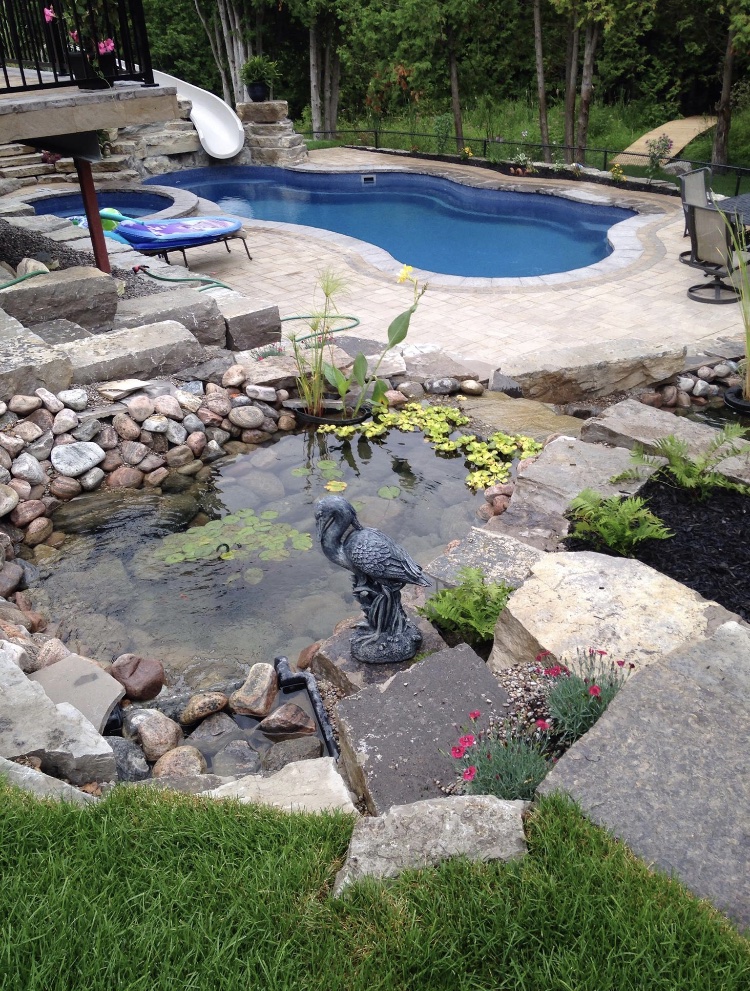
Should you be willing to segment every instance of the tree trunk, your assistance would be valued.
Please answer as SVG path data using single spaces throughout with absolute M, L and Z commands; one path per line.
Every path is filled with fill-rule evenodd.
M 218 27 L 213 19 L 210 27 L 200 7 L 199 0 L 194 0 L 196 11 L 199 19 L 207 36 L 213 59 L 218 69 L 221 79 L 223 100 L 231 106 L 231 92 L 224 60 L 222 56 L 222 45 Z
M 456 54 L 452 29 L 448 29 L 447 35 L 451 96 L 451 100 L 456 138 L 457 151 L 460 155 L 463 150 L 464 142 L 458 74 Z
M 721 97 L 717 109 L 717 122 L 713 141 L 711 161 L 713 165 L 726 165 L 728 160 L 728 140 L 731 123 L 731 94 L 734 52 L 732 31 L 729 30 L 723 65 Z
M 534 37 L 539 108 L 539 118 L 543 157 L 545 162 L 551 162 L 551 152 L 549 142 L 549 135 L 543 55 L 541 15 L 541 0 L 534 0 L 533 14 L 534 18 Z
M 329 136 L 333 136 L 337 129 L 337 120 L 341 65 L 334 31 L 327 41 L 325 52 L 325 65 L 323 93 L 323 109 L 324 127 Z
M 564 122 L 565 161 L 570 164 L 573 160 L 573 148 L 575 129 L 576 101 L 578 72 L 578 61 L 579 29 L 575 22 L 574 15 L 571 16 L 566 49 L 566 66 L 565 89 Z
M 323 127 L 321 111 L 321 88 L 320 51 L 317 22 L 313 21 L 309 30 L 310 58 L 310 96 L 313 138 L 319 141 Z
M 598 44 L 600 27 L 597 22 L 589 21 L 586 26 L 584 53 L 582 69 L 578 122 L 576 161 L 585 164 L 585 156 L 590 110 L 593 94 L 593 80 L 596 48 Z

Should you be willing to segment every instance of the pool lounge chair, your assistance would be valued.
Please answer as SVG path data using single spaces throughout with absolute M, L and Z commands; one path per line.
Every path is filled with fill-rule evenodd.
M 714 207 L 690 205 L 687 210 L 688 224 L 691 246 L 686 264 L 703 270 L 712 280 L 688 287 L 687 296 L 697 302 L 719 304 L 734 303 L 739 301 L 739 289 L 726 280 L 738 266 L 738 258 L 733 249 L 731 231 L 724 215 Z M 742 256 L 750 261 L 750 255 L 746 251 Z

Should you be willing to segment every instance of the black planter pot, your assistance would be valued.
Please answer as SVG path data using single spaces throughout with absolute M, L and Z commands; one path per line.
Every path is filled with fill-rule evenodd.
M 726 390 L 724 394 L 724 402 L 726 406 L 735 412 L 745 416 L 750 417 L 750 401 L 743 399 L 743 391 L 742 386 L 736 386 Z
M 372 410 L 370 406 L 363 407 L 357 417 L 347 416 L 348 411 L 338 410 L 333 410 L 329 413 L 321 416 L 316 416 L 300 409 L 294 409 L 293 412 L 300 423 L 308 425 L 330 425 L 343 426 L 356 425 L 365 422 L 372 414 Z
M 261 81 L 257 81 L 247 84 L 247 88 L 250 99 L 254 102 L 264 102 L 268 100 L 270 92 L 269 86 L 265 83 Z
M 92 62 L 92 57 L 83 52 L 71 52 L 68 57 L 71 73 L 79 88 L 91 90 L 112 88 L 116 75 L 116 60 L 114 52 L 109 52 L 96 56 L 96 61 Z

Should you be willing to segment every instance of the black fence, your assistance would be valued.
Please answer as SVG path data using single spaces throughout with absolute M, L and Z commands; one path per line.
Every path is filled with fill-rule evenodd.
M 153 86 L 153 71 L 141 0 L 0 0 L 0 93 L 47 89 L 73 85 L 88 89 L 106 88 L 121 80 L 139 81 Z
M 308 132 L 302 135 L 309 139 L 335 141 L 350 144 L 358 144 L 384 150 L 399 150 L 418 154 L 459 156 L 468 161 L 475 157 L 494 163 L 526 168 L 538 163 L 565 176 L 578 167 L 593 168 L 606 172 L 618 164 L 626 174 L 629 168 L 638 179 L 648 174 L 651 163 L 648 154 L 617 152 L 613 150 L 587 147 L 580 157 L 576 148 L 557 144 L 545 145 L 501 138 L 464 137 L 460 150 L 453 134 L 443 134 L 359 128 L 347 130 Z M 750 191 L 750 168 L 735 166 L 716 166 L 706 162 L 688 159 L 678 155 L 660 160 L 662 167 L 674 161 L 689 162 L 693 168 L 710 167 L 713 173 L 712 185 L 715 191 L 737 196 L 743 190 Z M 677 173 L 672 178 L 677 184 Z

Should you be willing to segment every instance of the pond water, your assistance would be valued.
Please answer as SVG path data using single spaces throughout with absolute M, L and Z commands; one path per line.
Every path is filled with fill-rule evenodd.
M 464 483 L 467 471 L 463 457 L 438 457 L 421 434 L 394 431 L 376 443 L 357 437 L 351 442 L 312 433 L 289 435 L 251 453 L 224 460 L 212 469 L 212 480 L 200 483 L 180 475 L 174 478 L 185 489 L 158 494 L 142 491 L 92 493 L 64 505 L 54 516 L 55 528 L 69 534 L 58 560 L 47 565 L 33 599 L 61 623 L 59 634 L 72 650 L 107 662 L 125 651 L 155 656 L 165 663 L 169 683 L 198 689 L 243 675 L 248 665 L 284 654 L 292 659 L 312 641 L 328 636 L 337 622 L 357 611 L 351 592 L 350 575 L 326 561 L 315 539 L 314 502 L 330 492 L 325 486 L 345 482 L 344 496 L 354 503 L 363 524 L 387 531 L 423 566 L 443 551 L 447 541 L 464 536 L 483 497 L 472 495 Z

